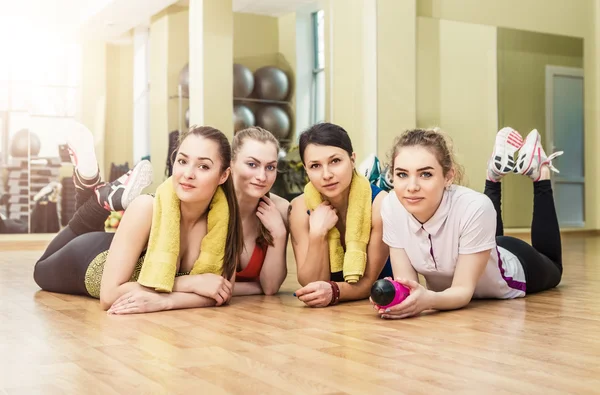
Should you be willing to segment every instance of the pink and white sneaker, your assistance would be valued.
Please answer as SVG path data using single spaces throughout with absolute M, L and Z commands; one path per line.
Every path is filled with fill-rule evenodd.
M 509 127 L 504 127 L 497 133 L 493 153 L 488 163 L 487 176 L 488 180 L 495 182 L 499 182 L 503 176 L 513 171 L 516 163 L 516 153 L 523 145 L 523 138 L 517 131 Z
M 541 174 L 541 169 L 544 165 L 548 165 L 549 169 L 557 173 L 560 173 L 552 164 L 553 159 L 563 154 L 565 151 L 558 151 L 553 153 L 549 156 L 547 156 L 541 144 L 541 137 L 536 128 L 530 132 L 526 138 L 525 143 L 520 151 L 514 172 L 520 174 L 528 176 L 535 182 L 539 181 Z
M 124 211 L 132 201 L 148 186 L 152 183 L 152 164 L 147 160 L 141 160 L 134 168 L 123 175 L 113 182 L 101 184 L 94 189 L 99 205 L 108 211 Z

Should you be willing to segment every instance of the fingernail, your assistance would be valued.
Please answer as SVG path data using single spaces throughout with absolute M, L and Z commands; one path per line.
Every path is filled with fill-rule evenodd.
M 389 313 L 390 311 L 390 309 L 387 309 L 383 312 L 385 313 Z
M 294 291 L 293 296 L 296 297 L 296 293 Z

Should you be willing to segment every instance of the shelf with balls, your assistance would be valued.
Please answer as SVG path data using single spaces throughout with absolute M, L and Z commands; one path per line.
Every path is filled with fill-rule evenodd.
M 280 142 L 283 148 L 287 149 L 294 135 L 293 90 L 294 77 L 292 69 L 283 55 L 279 53 L 234 59 L 233 70 L 233 103 L 234 133 L 247 127 L 258 126 L 270 131 Z
M 306 183 L 306 174 L 299 158 L 297 147 L 294 143 L 294 132 L 295 124 L 293 108 L 294 102 L 293 84 L 294 78 L 292 69 L 281 53 L 264 56 L 251 57 L 234 59 L 233 72 L 233 104 L 234 132 L 253 126 L 259 126 L 271 132 L 280 142 L 281 149 L 279 155 L 278 176 L 271 192 L 290 200 L 301 193 L 302 189 Z

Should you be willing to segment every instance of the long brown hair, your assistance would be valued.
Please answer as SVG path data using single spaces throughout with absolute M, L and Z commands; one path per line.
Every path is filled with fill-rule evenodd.
M 392 149 L 390 152 L 390 165 L 393 170 L 394 166 L 394 160 L 401 147 L 420 146 L 429 149 L 435 156 L 443 170 L 443 175 L 446 176 L 450 170 L 454 169 L 454 174 L 453 183 L 461 185 L 464 177 L 464 169 L 456 160 L 453 150 L 453 144 L 450 137 L 438 128 L 432 129 L 417 129 L 407 130 L 399 136 L 395 138 Z
M 232 143 L 232 157 L 234 160 L 246 140 L 254 140 L 263 143 L 273 143 L 278 154 L 280 146 L 278 141 L 272 133 L 260 127 L 254 126 L 239 131 L 234 135 Z M 258 235 L 256 239 L 256 243 L 263 248 L 270 246 L 274 246 L 274 242 L 273 237 L 269 231 L 265 227 L 259 219 L 258 224 Z
M 237 200 L 231 175 L 227 179 L 221 186 L 226 197 L 229 209 L 229 217 L 223 264 L 222 276 L 228 279 L 233 275 L 240 263 L 240 256 L 243 249 L 243 234 Z M 221 131 L 215 128 L 207 126 L 193 126 L 188 130 L 180 135 L 177 147 L 173 154 L 176 155 L 182 143 L 188 136 L 192 135 L 204 138 L 216 142 L 219 148 L 219 154 L 221 161 L 221 172 L 225 172 L 229 168 L 231 161 L 231 147 L 227 138 Z

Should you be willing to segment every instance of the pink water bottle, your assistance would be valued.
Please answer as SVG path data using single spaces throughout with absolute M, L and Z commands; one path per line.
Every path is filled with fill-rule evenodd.
M 386 279 L 380 279 L 374 283 L 371 289 L 371 298 L 376 305 L 383 309 L 399 304 L 409 296 L 410 292 L 408 288 L 394 280 Z

